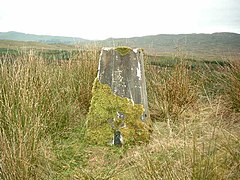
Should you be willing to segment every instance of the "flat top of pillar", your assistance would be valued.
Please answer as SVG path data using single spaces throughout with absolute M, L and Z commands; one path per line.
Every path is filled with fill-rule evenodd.
M 118 52 L 121 56 L 125 56 L 126 55 L 132 51 L 135 53 L 140 52 L 144 49 L 140 48 L 135 48 L 133 49 L 127 46 L 120 46 L 116 47 L 104 47 L 103 46 L 102 51 L 108 51 L 113 50 Z

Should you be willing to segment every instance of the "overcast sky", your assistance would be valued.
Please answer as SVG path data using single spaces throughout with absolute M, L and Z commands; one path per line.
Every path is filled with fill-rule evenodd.
M 240 33 L 240 0 L 116 0 L 28 0 L 0 0 L 0 32 L 13 31 L 17 31 L 27 33 L 47 35 L 54 35 L 80 37 L 87 39 L 103 39 L 111 37 L 117 38 L 122 37 L 131 37 L 148 35 L 163 34 L 201 33 L 226 32 L 233 32 Z

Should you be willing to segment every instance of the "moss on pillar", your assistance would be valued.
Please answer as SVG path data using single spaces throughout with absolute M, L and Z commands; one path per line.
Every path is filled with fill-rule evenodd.
M 151 128 L 150 127 L 150 120 L 145 122 L 141 121 L 141 116 L 143 115 L 144 111 L 143 105 L 139 104 L 134 104 L 132 100 L 115 95 L 107 84 L 103 84 L 96 78 L 94 82 L 93 89 L 92 91 L 93 95 L 89 112 L 87 116 L 87 125 L 88 125 L 86 137 L 88 142 L 91 144 L 100 145 L 110 145 L 113 139 L 113 135 L 116 130 L 120 131 L 123 137 L 124 145 L 127 147 L 136 144 L 147 142 L 149 141 Z M 116 117 L 120 113 L 125 117 Z
M 121 56 L 125 56 L 126 55 L 132 51 L 132 48 L 125 46 L 119 46 L 113 49 L 116 50 Z

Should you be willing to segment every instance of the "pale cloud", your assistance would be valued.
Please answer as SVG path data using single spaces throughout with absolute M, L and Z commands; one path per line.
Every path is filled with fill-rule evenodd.
M 91 39 L 102 39 L 110 37 L 127 37 L 166 33 L 170 34 L 187 33 L 210 33 L 218 31 L 228 31 L 240 33 L 240 6 L 237 0 L 157 0 L 123 0 L 119 1 L 107 0 L 70 0 L 66 1 L 52 0 L 0 0 L 0 32 L 5 31 L 18 31 L 28 33 L 73 36 Z

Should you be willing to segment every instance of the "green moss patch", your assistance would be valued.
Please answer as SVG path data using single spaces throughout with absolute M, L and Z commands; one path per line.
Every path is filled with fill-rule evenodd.
M 115 50 L 122 56 L 125 56 L 126 55 L 132 51 L 132 48 L 125 46 L 119 46 L 114 49 Z
M 90 144 L 99 145 L 110 145 L 113 139 L 113 135 L 116 130 L 121 132 L 122 136 L 123 136 L 124 146 L 128 146 L 145 142 L 148 142 L 150 135 L 150 120 L 143 122 L 140 119 L 144 111 L 143 105 L 138 104 L 134 104 L 131 100 L 127 98 L 123 98 L 114 94 L 109 86 L 105 84 L 100 83 L 96 77 L 93 88 L 93 95 L 89 112 L 87 117 L 88 127 L 86 136 L 87 140 Z M 119 113 L 121 115 L 119 118 Z

